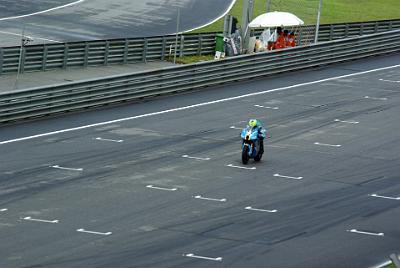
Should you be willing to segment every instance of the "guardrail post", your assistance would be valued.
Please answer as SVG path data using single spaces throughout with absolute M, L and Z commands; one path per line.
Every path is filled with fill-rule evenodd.
M 332 41 L 333 40 L 334 30 L 334 26 L 332 23 L 330 26 L 330 31 L 329 40 Z
M 377 20 L 375 23 L 375 26 L 374 33 L 377 33 L 378 31 L 378 27 L 379 25 Z
M 389 22 L 389 26 L 388 30 L 391 31 L 393 28 L 393 21 L 391 21 Z
M 167 37 L 163 36 L 162 41 L 162 47 L 161 56 L 161 60 L 163 61 L 165 60 L 166 48 L 166 38 Z
M 183 34 L 181 35 L 180 46 L 179 57 L 180 57 L 184 56 L 184 36 Z
M 4 73 L 3 72 L 3 68 L 4 56 L 4 52 L 3 48 L 0 48 L 0 74 Z
M 349 24 L 346 24 L 345 27 L 345 37 L 347 38 L 349 34 Z
M 47 57 L 48 53 L 48 49 L 47 45 L 44 45 L 43 50 L 42 66 L 42 71 L 46 71 Z
M 359 35 L 363 35 L 364 29 L 364 23 L 362 23 L 360 27 L 360 30 Z
M 390 255 L 390 259 L 391 259 L 393 264 L 394 264 L 396 268 L 400 268 L 400 261 L 398 256 L 396 255 L 398 254 L 394 254 L 394 253 Z
M 201 56 L 202 54 L 202 40 L 203 42 L 202 34 L 199 34 L 198 39 L 198 53 L 197 51 L 198 56 Z
M 85 45 L 84 60 L 84 67 L 86 68 L 88 66 L 89 50 L 89 43 L 86 43 Z
M 24 73 L 26 60 L 26 48 L 24 45 L 22 48 L 21 54 L 22 52 L 21 56 L 21 60 L 20 73 Z
M 110 49 L 110 41 L 108 40 L 106 40 L 105 47 L 104 62 L 103 64 L 106 66 L 108 65 L 109 49 Z
M 128 58 L 129 42 L 128 38 L 127 40 L 126 38 L 125 43 L 124 51 L 123 62 L 125 64 L 127 64 Z
M 145 64 L 147 61 L 147 57 L 148 43 L 148 39 L 146 38 L 144 39 L 143 52 L 142 56 L 142 60 Z
M 63 69 L 66 69 L 68 64 L 69 47 L 68 43 L 65 43 L 64 52 L 63 67 Z

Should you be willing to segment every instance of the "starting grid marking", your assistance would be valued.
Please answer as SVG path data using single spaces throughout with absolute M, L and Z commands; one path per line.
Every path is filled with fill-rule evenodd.
M 384 235 L 385 234 L 381 232 L 379 233 L 365 231 L 361 231 L 356 229 L 353 229 L 349 230 L 345 230 L 348 232 L 361 234 L 375 236 L 379 236 L 383 237 Z
M 275 213 L 279 210 L 274 209 L 274 210 L 259 209 L 255 208 L 254 208 L 250 206 L 244 208 L 247 210 L 256 211 L 260 212 Z
M 83 168 L 74 168 L 62 167 L 58 165 L 53 165 L 55 166 L 49 166 L 52 168 L 64 170 L 73 171 L 83 171 Z
M 359 122 L 357 121 L 345 121 L 338 119 L 333 120 L 336 122 L 351 124 L 359 124 Z
M 384 196 L 375 194 L 371 194 L 368 196 L 379 198 L 393 200 L 400 200 L 400 197 L 394 197 Z
M 200 195 L 195 195 L 197 196 L 193 196 L 193 198 L 198 199 L 210 201 L 221 202 L 225 202 L 228 200 L 225 198 L 220 199 L 212 198 L 204 197 Z
M 179 189 L 175 188 L 168 188 L 158 187 L 151 185 L 147 185 L 146 188 L 156 189 L 156 190 L 171 191 L 176 191 Z
M 195 159 L 193 160 L 207 161 L 211 159 L 212 158 L 207 158 L 195 157 L 187 155 L 182 155 L 182 158 Z
M 400 83 L 400 81 L 396 80 L 389 80 L 383 79 L 379 79 L 380 81 L 394 83 Z
M 254 105 L 254 107 L 262 108 L 269 109 L 277 110 L 280 108 L 278 107 L 274 107 L 266 106 L 258 105 Z
M 39 219 L 35 219 L 29 216 L 27 217 L 22 218 L 23 220 L 30 221 L 38 222 L 49 223 L 54 224 L 59 223 L 59 220 L 47 220 Z
M 275 173 L 277 174 L 272 175 L 275 177 L 285 178 L 287 179 L 300 180 L 304 178 L 302 177 L 295 177 L 282 175 Z
M 215 261 L 219 261 L 219 262 L 223 260 L 223 258 L 221 257 L 217 257 L 215 258 L 202 256 L 196 255 L 192 253 L 188 253 L 190 254 L 183 254 L 184 257 L 194 258 L 206 260 Z
M 329 144 L 317 142 L 313 143 L 316 145 L 330 147 L 337 147 L 337 148 L 342 146 L 343 145 L 335 144 Z
M 245 129 L 243 128 L 237 127 L 235 126 L 231 126 L 230 129 L 241 130 Z
M 228 167 L 241 169 L 252 170 L 256 170 L 256 167 L 250 167 L 252 168 L 248 167 L 238 166 L 231 164 L 227 164 L 229 165 L 225 165 Z
M 102 141 L 106 141 L 110 142 L 121 143 L 125 141 L 123 140 L 117 140 L 109 139 L 98 137 L 96 138 L 95 139 L 95 140 Z
M 107 236 L 112 234 L 112 232 L 105 232 L 107 233 L 93 231 L 89 231 L 82 228 L 80 229 L 78 229 L 75 231 L 84 233 L 93 234 Z
M 363 97 L 366 99 L 377 100 L 385 101 L 389 99 L 385 98 L 382 98 L 374 97 L 367 96 Z

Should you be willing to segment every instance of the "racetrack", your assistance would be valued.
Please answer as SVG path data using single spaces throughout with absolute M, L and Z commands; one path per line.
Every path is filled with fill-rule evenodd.
M 391 253 L 399 251 L 398 219 L 400 212 L 399 155 L 400 67 L 389 67 L 399 63 L 400 55 L 396 54 L 319 69 L 283 75 L 255 81 L 194 92 L 110 109 L 22 124 L 0 129 L 1 141 L 14 141 L 0 145 L 0 207 L 1 267 L 315 267 L 367 267 L 385 260 Z M 250 117 L 260 118 L 270 131 L 271 137 L 266 143 L 265 159 L 258 163 L 251 162 L 245 169 L 241 168 L 239 130 Z M 114 122 L 21 141 L 19 138 L 133 116 L 135 119 Z M 266 92 L 214 103 L 209 102 L 262 91 Z M 166 112 L 144 117 L 137 116 L 168 110 Z
M 120 38 L 153 36 L 171 34 L 176 33 L 177 8 L 181 8 L 181 16 L 180 31 L 184 31 L 201 26 L 221 16 L 232 4 L 232 0 L 156 0 L 115 0 L 111 1 L 105 0 L 58 0 L 54 1 L 40 0 L 34 2 L 26 0 L 15 1 L 9 0 L 0 0 L 0 33 L 1 39 L 0 46 L 18 45 L 22 31 L 25 27 L 25 34 L 34 38 L 34 43 L 75 41 Z

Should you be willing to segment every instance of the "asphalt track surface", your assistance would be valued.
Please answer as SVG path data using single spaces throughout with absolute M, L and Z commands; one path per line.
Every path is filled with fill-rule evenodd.
M 81 0 L 82 2 L 75 0 L 0 0 L 0 46 L 18 45 L 22 31 L 25 27 L 25 34 L 34 38 L 34 44 L 40 43 L 88 40 L 153 36 L 171 34 L 176 33 L 177 15 L 177 8 L 181 9 L 180 31 L 186 31 L 203 25 L 219 17 L 230 7 L 232 0 L 115 0 Z
M 391 253 L 399 251 L 400 233 L 398 227 L 400 212 L 399 148 L 400 144 L 400 67 L 363 72 L 398 64 L 400 58 L 398 54 L 279 76 L 157 99 L 151 101 L 5 127 L 0 130 L 1 142 L 31 135 L 135 116 L 267 90 L 280 89 L 261 94 L 134 119 L 95 126 L 83 129 L 7 143 L 0 143 L 0 253 L 0 267 L 366 267 L 385 261 Z M 260 163 L 250 162 L 245 169 L 228 166 L 241 166 L 239 128 L 252 116 L 262 120 L 272 137 L 266 141 L 266 155 Z M 313 83 L 308 82 L 355 73 L 360 74 Z

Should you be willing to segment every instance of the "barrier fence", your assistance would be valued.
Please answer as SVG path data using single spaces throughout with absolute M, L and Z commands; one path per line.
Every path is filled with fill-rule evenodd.
M 96 108 L 102 106 L 128 102 L 161 95 L 223 84 L 271 75 L 284 72 L 293 71 L 378 55 L 400 51 L 400 29 L 389 32 L 369 35 L 320 43 L 304 47 L 291 48 L 269 52 L 260 53 L 229 58 L 221 61 L 215 61 L 172 67 L 129 75 L 115 76 L 98 79 L 12 92 L 0 95 L 0 124 L 74 111 Z
M 168 36 L 163 36 L 143 38 L 136 38 L 105 40 L 34 45 L 20 46 L 0 48 L 0 74 L 16 73 L 20 65 L 20 72 L 44 71 L 48 70 L 119 64 L 124 64 L 160 60 L 164 60 L 173 56 L 175 47 L 175 36 L 170 35 Z M 321 25 L 319 35 L 319 41 L 328 41 L 346 38 L 353 36 L 369 34 L 387 31 L 396 29 L 400 29 L 400 20 L 393 20 L 389 21 L 382 21 L 339 24 Z M 177 52 L 177 56 L 200 55 L 213 54 L 215 50 L 215 37 L 216 33 L 203 33 L 201 34 L 187 34 L 179 35 L 178 41 Z M 300 28 L 299 38 L 301 38 L 303 28 Z

